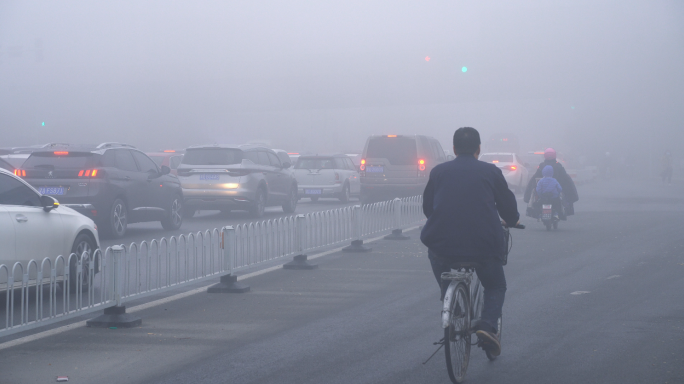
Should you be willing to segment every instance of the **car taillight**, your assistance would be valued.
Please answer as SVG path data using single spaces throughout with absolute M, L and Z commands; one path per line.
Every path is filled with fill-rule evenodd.
M 510 171 L 514 171 L 518 169 L 517 166 L 513 165 L 510 165 L 502 167 L 502 169 L 508 170 Z
M 335 184 L 339 184 L 341 183 L 340 176 L 338 172 L 335 172 Z
M 90 169 L 86 170 L 80 170 L 78 174 L 78 177 L 88 177 L 92 178 L 97 177 L 98 174 L 102 175 L 102 171 L 95 169 L 91 170 Z
M 25 170 L 15 169 L 14 172 L 15 175 L 21 177 L 26 177 L 26 172 Z
M 426 169 L 425 160 L 421 159 L 419 161 L 419 170 L 421 171 L 425 171 Z
M 361 159 L 360 164 L 360 169 L 361 171 L 365 171 L 366 167 L 366 161 L 365 159 Z

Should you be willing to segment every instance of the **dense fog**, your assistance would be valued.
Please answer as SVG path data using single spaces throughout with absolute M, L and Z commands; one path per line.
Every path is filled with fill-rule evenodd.
M 437 137 L 447 149 L 455 127 L 472 126 L 480 130 L 484 139 L 497 134 L 517 134 L 522 152 L 552 146 L 571 157 L 583 156 L 595 162 L 607 151 L 629 167 L 643 167 L 659 158 L 664 150 L 672 150 L 677 167 L 684 158 L 679 152 L 684 118 L 684 2 L 676 1 L 519 1 L 514 3 L 491 1 L 295 1 L 115 2 L 3 0 L 0 4 L 0 129 L 3 147 L 50 142 L 95 143 L 105 141 L 127 142 L 145 149 L 180 148 L 194 144 L 263 141 L 285 150 L 323 152 L 360 151 L 369 133 L 423 133 Z

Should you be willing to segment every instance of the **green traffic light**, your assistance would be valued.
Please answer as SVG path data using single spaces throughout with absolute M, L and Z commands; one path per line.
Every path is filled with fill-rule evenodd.
M 41 122 L 43 123 L 40 125 L 45 126 L 45 122 Z
M 467 70 L 467 67 L 463 66 L 465 67 L 462 67 L 461 69 L 463 73 L 467 72 L 468 68 Z

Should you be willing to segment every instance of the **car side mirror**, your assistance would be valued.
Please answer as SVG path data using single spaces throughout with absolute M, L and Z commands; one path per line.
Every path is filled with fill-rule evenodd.
M 164 165 L 162 165 L 161 168 L 161 175 L 166 175 L 170 173 L 171 171 L 171 170 L 168 166 Z
M 284 162 L 282 165 L 283 169 L 286 169 L 291 167 L 291 163 L 289 162 Z
M 44 210 L 46 212 L 52 211 L 50 210 L 55 209 L 59 206 L 59 203 L 54 197 L 46 195 L 42 195 L 40 199 Z

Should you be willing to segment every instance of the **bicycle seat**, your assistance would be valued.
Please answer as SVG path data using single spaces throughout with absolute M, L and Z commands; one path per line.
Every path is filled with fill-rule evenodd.
M 463 269 L 467 270 L 479 268 L 480 264 L 479 263 L 471 262 L 455 262 L 450 264 L 450 267 L 455 270 L 459 270 Z

